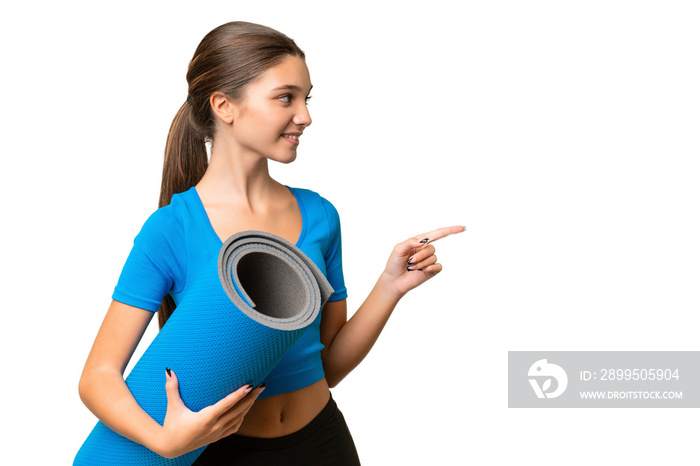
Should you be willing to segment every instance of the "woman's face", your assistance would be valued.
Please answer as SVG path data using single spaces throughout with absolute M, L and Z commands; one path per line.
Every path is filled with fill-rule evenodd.
M 269 159 L 284 163 L 292 162 L 295 158 L 301 135 L 307 126 L 311 125 L 311 118 L 307 106 L 311 85 L 309 72 L 304 60 L 294 56 L 288 56 L 283 61 L 267 70 L 263 75 L 246 86 L 244 98 L 237 106 L 238 110 L 231 129 L 233 138 L 241 150 L 248 153 L 255 153 Z

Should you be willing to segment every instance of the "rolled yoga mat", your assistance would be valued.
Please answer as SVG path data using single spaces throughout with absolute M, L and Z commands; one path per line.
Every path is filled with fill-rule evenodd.
M 136 364 L 127 378 L 126 383 L 139 405 L 161 425 L 166 415 L 165 368 L 169 366 L 177 375 L 182 399 L 189 409 L 197 411 L 216 402 L 246 384 L 260 384 L 316 317 L 334 290 L 318 268 L 301 250 L 282 238 L 261 231 L 245 231 L 232 236 L 223 245 L 216 261 L 212 261 Z M 173 459 L 167 459 L 109 429 L 99 421 L 75 457 L 74 465 L 191 465 L 202 452 L 204 447 Z

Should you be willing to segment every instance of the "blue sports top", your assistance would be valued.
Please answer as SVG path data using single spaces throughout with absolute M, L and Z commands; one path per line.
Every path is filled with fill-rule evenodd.
M 154 312 L 160 307 L 163 297 L 169 293 L 177 304 L 187 295 L 190 286 L 205 266 L 215 260 L 223 243 L 212 227 L 196 189 L 193 187 L 187 191 L 173 196 L 170 204 L 159 209 L 150 216 L 135 239 L 134 244 L 125 264 L 112 297 L 116 301 Z M 302 230 L 296 244 L 319 268 L 326 275 L 334 291 L 328 301 L 337 301 L 347 298 L 347 293 L 343 278 L 340 223 L 337 211 L 331 203 L 313 191 L 296 188 L 289 188 L 296 198 L 302 217 Z M 273 370 L 265 381 L 267 386 L 260 399 L 300 389 L 317 382 L 324 376 L 320 352 L 323 348 L 320 339 L 321 312 L 318 317 Z

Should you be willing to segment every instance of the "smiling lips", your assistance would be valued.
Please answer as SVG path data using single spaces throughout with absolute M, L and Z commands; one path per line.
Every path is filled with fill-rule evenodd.
M 294 145 L 298 145 L 299 143 L 299 138 L 301 135 L 301 133 L 285 133 L 281 136 L 289 142 Z

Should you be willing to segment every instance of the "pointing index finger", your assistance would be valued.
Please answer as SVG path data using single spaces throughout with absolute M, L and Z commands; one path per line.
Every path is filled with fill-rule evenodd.
M 417 236 L 422 243 L 424 239 L 427 239 L 426 243 L 433 242 L 450 235 L 460 233 L 465 231 L 467 227 L 461 226 L 454 226 L 448 227 L 439 228 L 431 232 Z

